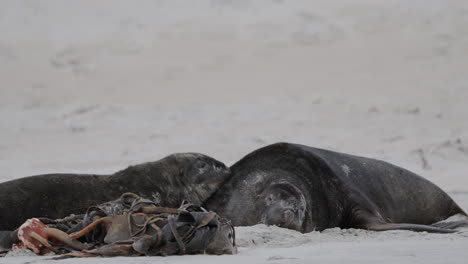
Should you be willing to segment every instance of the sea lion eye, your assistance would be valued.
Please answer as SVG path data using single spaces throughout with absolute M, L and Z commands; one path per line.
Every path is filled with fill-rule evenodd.
M 272 195 L 268 195 L 266 198 L 266 202 L 267 204 L 271 204 L 274 200 L 273 196 Z

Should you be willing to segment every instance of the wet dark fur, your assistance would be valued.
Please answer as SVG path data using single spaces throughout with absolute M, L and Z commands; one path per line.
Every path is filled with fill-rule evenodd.
M 132 192 L 151 199 L 160 199 L 161 206 L 178 208 L 184 199 L 196 204 L 200 204 L 214 192 L 229 175 L 229 169 L 222 163 L 210 157 L 195 153 L 181 153 L 168 156 L 158 161 L 139 164 L 110 175 L 66 174 L 50 174 L 27 177 L 6 182 L 0 184 L 0 230 L 11 230 L 16 228 L 29 218 L 36 217 L 44 217 L 54 219 L 64 217 L 73 213 L 77 214 L 84 213 L 89 206 L 99 204 L 116 198 L 125 192 Z
M 262 215 L 268 207 L 262 193 L 274 183 L 280 181 L 287 182 L 295 186 L 307 201 L 301 228 L 293 228 L 304 233 L 333 227 L 350 228 L 361 228 L 375 230 L 405 229 L 420 231 L 450 232 L 444 229 L 440 230 L 430 226 L 418 226 L 432 224 L 455 214 L 466 214 L 448 195 L 433 183 L 407 170 L 383 161 L 324 150 L 301 145 L 285 143 L 277 143 L 252 152 L 231 167 L 232 177 L 206 202 L 205 207 L 215 211 L 222 216 L 232 220 L 234 225 L 253 225 L 262 222 Z M 417 225 L 391 225 L 391 223 L 408 223 Z

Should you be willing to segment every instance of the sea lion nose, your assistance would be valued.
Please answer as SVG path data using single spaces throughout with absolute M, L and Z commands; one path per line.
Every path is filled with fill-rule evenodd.
M 295 221 L 295 215 L 296 217 L 294 210 L 287 208 L 283 208 L 279 206 L 273 206 L 275 207 L 271 208 L 265 212 L 264 217 L 264 224 L 269 225 L 275 225 L 279 227 L 289 228 L 293 226 Z
M 280 227 L 289 227 L 292 223 L 294 220 L 295 216 L 294 212 L 290 209 L 286 209 L 288 210 L 283 211 L 280 222 L 278 225 Z
M 293 211 L 289 209 L 283 212 L 283 216 L 284 222 L 290 222 L 294 219 L 295 215 Z

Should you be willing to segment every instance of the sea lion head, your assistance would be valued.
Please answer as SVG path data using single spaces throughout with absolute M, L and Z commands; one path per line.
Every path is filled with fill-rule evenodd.
M 189 192 L 193 192 L 197 194 L 199 201 L 189 201 L 195 203 L 202 203 L 216 191 L 220 185 L 226 181 L 231 174 L 229 168 L 223 163 L 211 157 L 198 153 L 180 153 L 172 155 L 178 165 L 179 171 L 179 178 L 185 185 Z
M 264 203 L 264 209 L 261 218 L 261 222 L 267 225 L 277 225 L 275 226 L 301 231 L 305 216 L 306 204 L 306 200 L 299 188 L 287 182 L 283 181 L 281 182 L 273 183 L 260 194 L 260 202 Z

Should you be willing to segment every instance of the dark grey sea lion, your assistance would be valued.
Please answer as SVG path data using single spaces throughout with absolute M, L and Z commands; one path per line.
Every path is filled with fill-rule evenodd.
M 207 202 L 205 207 L 215 211 L 220 215 L 232 220 L 234 225 L 252 225 L 260 223 L 285 227 L 303 232 L 318 231 L 333 227 L 348 228 L 359 228 L 371 230 L 407 230 L 437 232 L 454 232 L 448 229 L 467 223 L 467 221 L 454 222 L 447 224 L 430 225 L 456 214 L 467 215 L 448 195 L 433 183 L 407 170 L 383 161 L 324 150 L 301 145 L 285 143 L 277 143 L 252 152 L 230 167 L 232 176 L 223 185 Z
M 158 199 L 161 206 L 178 208 L 184 199 L 196 204 L 202 204 L 230 175 L 229 170 L 224 164 L 210 157 L 196 153 L 181 153 L 171 155 L 157 161 L 131 166 L 123 170 L 110 175 L 60 174 L 50 174 L 27 177 L 6 182 L 0 184 L 0 230 L 12 230 L 18 227 L 26 220 L 33 217 L 43 217 L 53 219 L 61 218 L 71 214 L 84 213 L 88 207 L 114 199 L 125 192 L 132 192 L 147 198 Z

